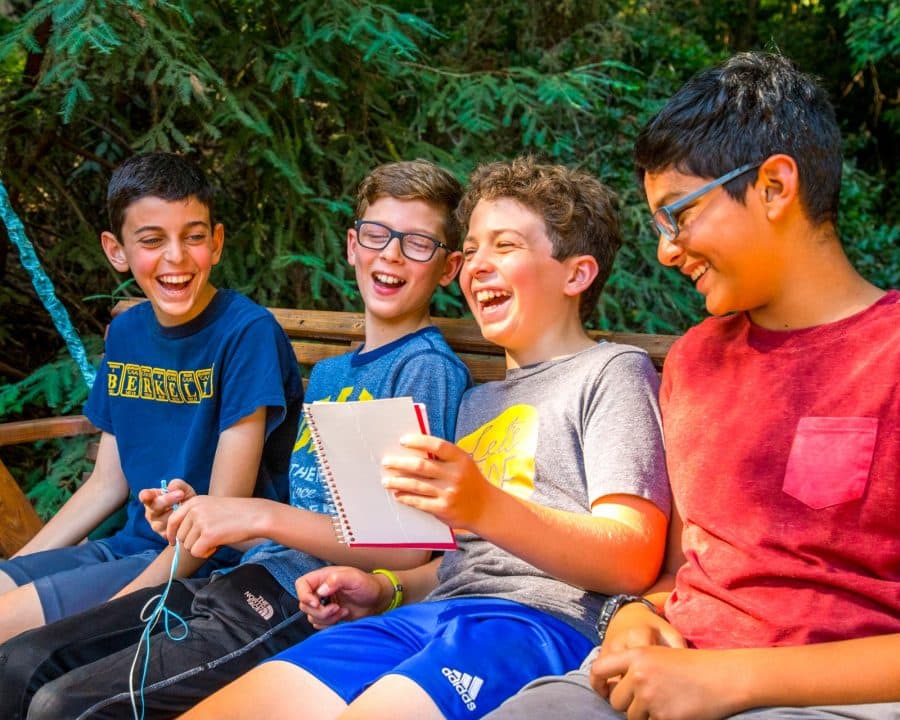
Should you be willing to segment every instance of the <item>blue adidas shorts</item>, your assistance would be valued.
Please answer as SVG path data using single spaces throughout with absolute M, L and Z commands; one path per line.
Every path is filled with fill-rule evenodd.
M 563 622 L 547 614 L 515 602 L 492 598 L 470 597 L 408 605 L 382 615 L 328 628 L 270 659 L 299 665 L 332 689 L 348 704 L 382 676 L 390 674 L 405 676 L 420 686 L 433 700 L 447 719 L 472 719 L 488 713 L 534 678 L 550 674 L 561 674 L 577 668 L 594 643 Z
M 97 605 L 111 597 L 140 574 L 158 555 L 157 550 L 147 550 L 139 554 L 120 557 L 101 540 L 87 542 L 80 545 L 44 551 L 25 555 L 0 563 L 0 570 L 8 575 L 18 586 L 34 583 L 47 624 Z

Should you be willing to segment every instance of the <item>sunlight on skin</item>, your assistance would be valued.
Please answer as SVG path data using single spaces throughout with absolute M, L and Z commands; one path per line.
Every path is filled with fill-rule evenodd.
M 444 716 L 429 695 L 417 684 L 407 677 L 398 675 L 387 675 L 374 684 L 353 702 L 344 714 L 340 715 L 341 720 L 394 720 L 398 717 L 416 718 L 416 720 L 443 720 Z M 402 698 L 402 713 L 397 706 L 397 698 Z
M 181 716 L 179 720 L 233 720 L 255 718 L 265 718 L 269 720 L 294 720 L 297 716 L 298 703 L 305 707 L 304 717 L 330 720 L 339 716 L 347 706 L 339 696 L 313 676 L 297 666 L 285 661 L 271 661 L 258 666 L 220 690 Z

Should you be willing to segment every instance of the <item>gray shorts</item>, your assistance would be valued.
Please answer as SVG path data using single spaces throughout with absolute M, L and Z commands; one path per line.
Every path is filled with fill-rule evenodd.
M 565 675 L 541 678 L 530 683 L 492 712 L 485 716 L 485 720 L 518 720 L 569 718 L 580 720 L 621 720 L 626 716 L 612 709 L 609 704 L 594 691 L 589 682 L 588 671 L 596 652 L 595 648 L 580 668 Z M 839 706 L 758 708 L 731 716 L 729 720 L 900 720 L 900 703 L 874 703 L 868 704 Z

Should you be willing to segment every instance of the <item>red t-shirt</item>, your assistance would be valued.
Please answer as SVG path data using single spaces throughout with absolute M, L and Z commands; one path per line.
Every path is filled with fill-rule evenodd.
M 796 331 L 770 331 L 754 326 L 744 314 L 703 321 L 673 346 L 663 372 L 661 404 L 669 472 L 674 501 L 684 521 L 683 547 L 687 562 L 677 574 L 676 587 L 666 606 L 666 616 L 692 646 L 703 648 L 758 647 L 802 644 L 900 632 L 900 292 L 893 290 L 864 312 L 835 323 Z

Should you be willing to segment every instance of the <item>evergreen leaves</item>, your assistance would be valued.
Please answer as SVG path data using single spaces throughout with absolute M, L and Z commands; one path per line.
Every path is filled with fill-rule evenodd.
M 33 243 L 82 333 L 99 336 L 108 318 L 109 297 L 133 292 L 107 265 L 96 238 L 105 227 L 105 188 L 112 168 L 132 152 L 157 149 L 181 151 L 198 159 L 221 191 L 215 214 L 226 226 L 226 249 L 213 283 L 242 290 L 262 304 L 360 310 L 360 302 L 345 257 L 345 231 L 352 221 L 355 188 L 371 167 L 388 160 L 427 157 L 445 165 L 463 179 L 476 164 L 525 152 L 590 170 L 619 192 L 626 241 L 594 319 L 599 327 L 652 332 L 680 332 L 704 315 L 702 302 L 678 276 L 658 265 L 644 201 L 632 178 L 631 151 L 636 130 L 689 75 L 737 48 L 774 42 L 806 68 L 831 77 L 842 117 L 861 103 L 841 102 L 841 92 L 867 92 L 868 120 L 848 120 L 848 147 L 874 174 L 848 163 L 839 229 L 851 255 L 868 277 L 885 286 L 900 284 L 895 164 L 871 162 L 879 147 L 874 121 L 897 125 L 897 7 L 886 0 L 840 0 L 839 15 L 821 3 L 770 2 L 759 6 L 756 33 L 740 3 L 632 2 L 513 2 L 473 3 L 341 0 L 190 0 L 36 0 L 20 18 L 0 18 L 0 167 Z M 14 260 L 8 260 L 0 294 L 0 364 L 41 369 L 26 381 L 0 389 L 0 414 L 8 418 L 42 405 L 64 413 L 81 405 L 77 376 L 53 359 L 53 337 Z M 457 289 L 441 290 L 433 305 L 442 315 L 466 312 Z M 849 53 L 846 71 L 833 57 Z

